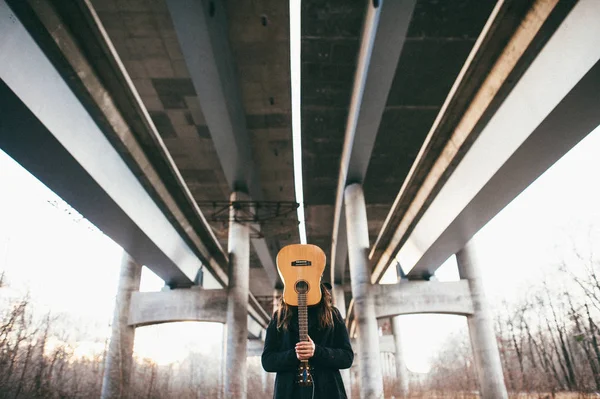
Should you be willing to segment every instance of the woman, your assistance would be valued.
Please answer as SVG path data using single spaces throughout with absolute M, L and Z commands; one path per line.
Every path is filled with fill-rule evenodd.
M 339 311 L 332 304 L 331 293 L 321 284 L 322 299 L 319 304 L 308 307 L 308 328 L 309 342 L 299 342 L 297 307 L 287 305 L 282 299 L 267 329 L 262 360 L 263 368 L 268 372 L 276 372 L 274 399 L 303 398 L 325 398 L 330 399 L 347 398 L 339 370 L 348 368 L 352 365 L 354 354 L 349 339 L 348 333 Z M 300 360 L 308 360 L 312 369 L 313 387 L 300 387 L 296 382 L 297 371 Z

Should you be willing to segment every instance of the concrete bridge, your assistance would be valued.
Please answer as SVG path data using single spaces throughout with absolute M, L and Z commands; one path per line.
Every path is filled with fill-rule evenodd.
M 246 398 L 246 355 L 259 353 L 271 307 L 256 298 L 274 297 L 282 287 L 273 259 L 279 249 L 286 244 L 308 241 L 325 249 L 329 261 L 324 278 L 332 283 L 336 305 L 343 312 L 355 341 L 361 398 L 382 398 L 383 388 L 379 351 L 397 347 L 400 337 L 380 343 L 376 319 L 390 317 L 396 332 L 402 314 L 434 312 L 467 316 L 482 398 L 507 398 L 497 347 L 471 238 L 489 220 L 600 123 L 600 2 L 593 0 L 466 0 L 442 2 L 423 0 L 316 1 L 286 1 L 151 0 L 1 0 L 0 9 L 0 147 L 125 249 L 102 397 L 121 397 L 128 383 L 135 326 L 183 320 L 215 321 L 227 324 L 225 368 L 237 365 L 238 373 L 225 373 L 224 398 Z M 456 253 L 462 281 L 451 283 L 429 281 L 439 266 Z M 161 293 L 139 293 L 140 265 L 146 265 L 166 282 Z M 400 351 L 395 350 L 399 395 L 407 396 L 406 374 Z M 397 268 L 403 277 L 397 285 L 377 285 L 389 267 Z

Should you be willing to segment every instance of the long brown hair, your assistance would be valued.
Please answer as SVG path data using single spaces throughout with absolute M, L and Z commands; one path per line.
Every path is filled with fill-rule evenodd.
M 319 304 L 319 324 L 321 328 L 333 327 L 333 313 L 332 296 L 328 289 L 321 283 L 320 289 L 321 287 L 322 298 Z M 277 330 L 287 330 L 292 316 L 292 312 L 289 305 L 284 302 L 283 295 L 280 299 L 278 308 L 276 312 L 277 322 Z

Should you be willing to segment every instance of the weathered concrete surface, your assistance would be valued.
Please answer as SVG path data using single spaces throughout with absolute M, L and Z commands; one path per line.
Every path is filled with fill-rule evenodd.
M 358 346 L 357 350 L 359 361 L 360 385 L 361 398 L 383 398 L 383 380 L 380 362 L 378 329 L 373 296 L 371 290 L 370 275 L 367 256 L 369 247 L 368 230 L 364 196 L 361 184 L 352 184 L 345 189 L 345 204 L 352 292 L 354 299 L 354 311 L 358 332 Z
M 378 338 L 380 351 L 381 352 L 395 353 L 395 343 L 392 335 L 383 335 Z M 357 342 L 357 338 L 351 339 L 351 343 L 353 347 L 356 353 Z M 358 361 L 355 357 L 355 361 L 353 367 L 359 365 Z
M 264 341 L 260 339 L 249 339 L 247 343 L 247 355 L 248 357 L 255 356 L 259 356 L 262 354 L 264 347 Z
M 361 42 L 350 102 L 349 114 L 347 119 L 336 194 L 331 249 L 331 281 L 342 283 L 344 279 L 347 255 L 346 225 L 343 221 L 343 204 L 344 190 L 348 182 L 355 183 L 364 183 L 382 117 L 411 19 L 416 0 L 382 2 L 379 7 L 369 2 L 362 31 Z
M 227 289 L 211 289 L 191 288 L 157 292 L 133 292 L 128 321 L 129 326 L 139 326 L 182 321 L 226 322 L 227 302 Z M 248 304 L 248 314 L 247 319 L 249 338 L 261 338 L 263 334 L 265 325 L 268 320 L 257 304 Z
M 261 181 L 252 154 L 252 147 L 244 110 L 241 90 L 238 77 L 244 77 L 237 73 L 228 35 L 227 11 L 224 3 L 211 3 L 199 1 L 176 1 L 166 0 L 188 69 L 204 115 L 207 127 L 230 189 L 234 190 L 245 190 L 254 201 L 265 201 Z M 253 247 L 273 286 L 279 281 L 270 237 L 261 236 L 252 238 Z M 257 231 L 262 228 L 258 224 Z
M 375 265 L 372 282 L 378 281 L 395 256 L 396 247 L 402 238 L 402 234 L 408 229 L 412 220 L 421 216 L 415 209 L 416 204 L 423 205 L 422 192 L 425 188 L 432 191 L 434 187 L 430 184 L 423 184 L 425 180 L 446 178 L 442 170 L 430 175 L 430 170 L 438 158 L 450 162 L 453 157 L 447 155 L 443 144 L 452 145 L 457 140 L 460 144 L 469 137 L 465 134 L 450 140 L 454 127 L 470 106 L 469 102 L 484 80 L 499 54 L 503 51 L 508 37 L 519 28 L 523 16 L 533 1 L 527 0 L 518 4 L 498 3 L 496 5 L 486 2 L 487 14 L 483 12 L 478 17 L 488 18 L 488 22 L 479 29 L 470 29 L 470 35 L 473 41 L 471 52 L 462 65 L 455 69 L 457 76 L 445 101 L 439 103 L 440 108 L 430 110 L 438 114 L 427 127 L 429 131 L 424 139 L 424 143 L 407 175 L 373 246 L 370 255 L 371 262 Z M 499 83 L 497 86 L 484 92 L 493 96 L 499 88 Z M 460 147 L 454 146 L 449 151 L 455 153 Z M 478 5 L 461 4 L 468 9 Z M 455 162 L 449 167 L 454 168 L 459 162 Z M 386 246 L 395 247 L 390 252 Z M 515 51 L 508 54 L 512 55 L 519 53 Z M 409 206 L 412 208 L 410 212 L 406 211 Z M 398 89 L 406 88 L 399 85 Z M 469 29 L 466 25 L 463 29 Z
M 481 398 L 486 399 L 507 399 L 508 395 L 504 381 L 503 371 L 491 314 L 485 295 L 485 291 L 480 272 L 480 267 L 477 263 L 477 257 L 472 240 L 457 255 L 460 278 L 468 279 L 475 309 L 474 315 L 467 317 L 469 331 L 479 382 Z
M 344 286 L 335 283 L 332 287 L 332 293 L 333 303 L 336 308 L 338 308 L 343 319 L 346 319 L 346 310 L 347 310 L 345 298 L 345 291 Z
M 128 313 L 132 293 L 139 290 L 141 275 L 141 265 L 137 264 L 125 251 L 123 254 L 112 325 L 111 337 L 107 354 L 101 394 L 101 399 L 115 399 L 128 397 L 133 358 L 133 349 L 135 334 L 135 328 L 127 324 Z
M 374 297 L 376 318 L 382 318 L 406 314 L 429 313 L 438 313 L 464 315 L 473 314 L 473 307 L 468 280 L 452 282 L 424 281 L 407 281 L 396 284 L 371 286 Z
M 186 321 L 213 322 L 225 323 L 227 308 L 227 291 L 223 289 L 207 290 L 195 288 L 156 292 L 133 292 L 129 314 L 128 325 L 133 326 L 140 326 L 172 322 Z M 264 318 L 255 311 L 252 307 L 248 306 L 247 324 L 248 328 L 248 338 L 264 338 Z M 256 316 L 260 321 L 255 320 Z
M 200 321 L 225 323 L 227 306 L 227 291 L 223 289 L 215 290 L 207 290 L 195 288 L 155 292 L 135 292 L 132 296 L 128 322 L 129 326 L 141 326 L 168 322 L 187 321 Z
M 198 253 L 193 252 L 169 219 L 169 212 L 159 207 L 157 202 L 172 203 L 165 198 L 153 198 L 145 189 L 150 186 L 160 192 L 163 183 L 153 180 L 145 181 L 131 169 L 134 160 L 130 165 L 105 136 L 104 132 L 90 114 L 95 115 L 99 111 L 87 103 L 82 103 L 74 88 L 100 95 L 108 115 L 103 116 L 122 127 L 116 134 L 123 134 L 123 130 L 129 132 L 119 114 L 113 113 L 111 97 L 101 87 L 93 85 L 95 75 L 87 72 L 90 67 L 59 19 L 54 25 L 47 21 L 54 40 L 65 46 L 61 53 L 77 73 L 63 79 L 67 68 L 56 69 L 65 63 L 52 64 L 53 59 L 45 52 L 51 52 L 53 43 L 49 40 L 36 41 L 42 28 L 22 25 L 3 1 L 0 10 L 0 34 L 3 38 L 0 50 L 11 62 L 3 62 L 0 68 L 0 77 L 32 112 L 45 128 L 27 129 L 22 126 L 18 131 L 28 132 L 21 135 L 9 134 L 2 138 L 0 146 L 45 184 L 134 256 L 170 284 L 189 285 L 201 264 Z M 151 168 L 147 163 L 143 165 L 150 175 Z M 23 20 L 30 22 L 35 19 L 27 16 Z M 50 97 L 40 96 L 40 93 L 47 93 Z M 42 41 L 45 47 L 39 47 Z
M 227 312 L 226 325 L 227 331 L 225 365 L 224 394 L 226 398 L 236 398 L 245 399 L 247 395 L 247 380 L 246 357 L 248 332 L 247 315 L 249 288 L 249 269 L 250 243 L 249 228 L 246 224 L 237 222 L 235 218 L 243 215 L 238 215 L 238 211 L 232 206 L 230 210 L 229 237 L 228 241 L 229 251 L 229 281 L 227 299 Z M 237 192 L 233 192 L 230 198 L 231 202 L 245 199 L 247 195 Z
M 264 339 L 265 333 L 265 329 L 253 318 L 249 316 L 247 317 L 248 335 L 248 339 Z
M 589 37 L 597 37 L 599 33 L 598 25 L 591 21 L 599 14 L 598 1 L 562 2 L 540 0 L 535 1 L 489 72 L 468 108 L 460 114 L 456 125 L 447 131 L 454 130 L 452 137 L 435 163 L 426 169 L 427 177 L 419 188 L 400 225 L 392 225 L 396 231 L 395 239 L 400 238 L 397 257 L 405 269 L 410 279 L 418 279 L 432 274 L 447 258 L 461 249 L 486 223 L 586 135 L 598 125 L 597 100 L 590 89 L 585 95 L 578 88 L 599 59 L 600 49 Z M 396 253 L 391 244 L 385 254 L 392 259 Z M 566 78 L 559 82 L 554 78 L 558 73 Z M 572 42 L 580 42 L 583 46 L 574 48 Z M 537 102 L 534 110 L 529 107 L 532 101 Z M 505 19 L 500 19 L 499 25 L 505 26 Z
M 402 350 L 401 323 L 401 316 L 395 316 L 391 318 L 393 336 L 395 348 L 396 383 L 395 388 L 396 388 L 396 392 L 400 398 L 407 398 L 409 394 L 409 373 L 404 360 L 404 354 Z
M 398 192 L 448 92 L 496 1 L 492 0 L 470 0 L 445 2 L 443 8 L 427 0 L 417 1 L 387 99 L 364 183 L 371 242 L 375 239 Z M 322 247 L 338 269 L 340 256 L 331 257 L 333 218 L 341 157 L 356 71 L 367 2 L 336 0 L 328 1 L 325 7 L 322 0 L 302 0 L 302 110 L 304 185 L 306 203 L 307 225 L 311 242 Z M 404 1 L 382 2 L 383 10 L 392 3 L 409 3 Z M 347 282 L 350 274 L 345 274 L 343 282 Z M 338 242 L 344 241 L 344 235 L 339 235 Z

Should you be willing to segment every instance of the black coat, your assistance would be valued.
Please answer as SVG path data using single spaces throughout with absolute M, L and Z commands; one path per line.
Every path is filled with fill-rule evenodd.
M 350 368 L 354 357 L 347 330 L 338 309 L 334 308 L 333 316 L 334 322 L 333 327 L 321 328 L 318 323 L 319 306 L 308 307 L 308 332 L 315 345 L 314 355 L 308 362 L 313 367 L 314 399 L 325 398 L 330 399 L 347 398 L 339 370 Z M 299 387 L 295 382 L 299 361 L 296 356 L 295 345 L 299 340 L 297 307 L 290 307 L 293 313 L 287 330 L 277 331 L 276 319 L 275 315 L 267 328 L 264 349 L 262 356 L 262 365 L 266 372 L 277 372 L 274 391 L 274 399 L 299 397 Z

